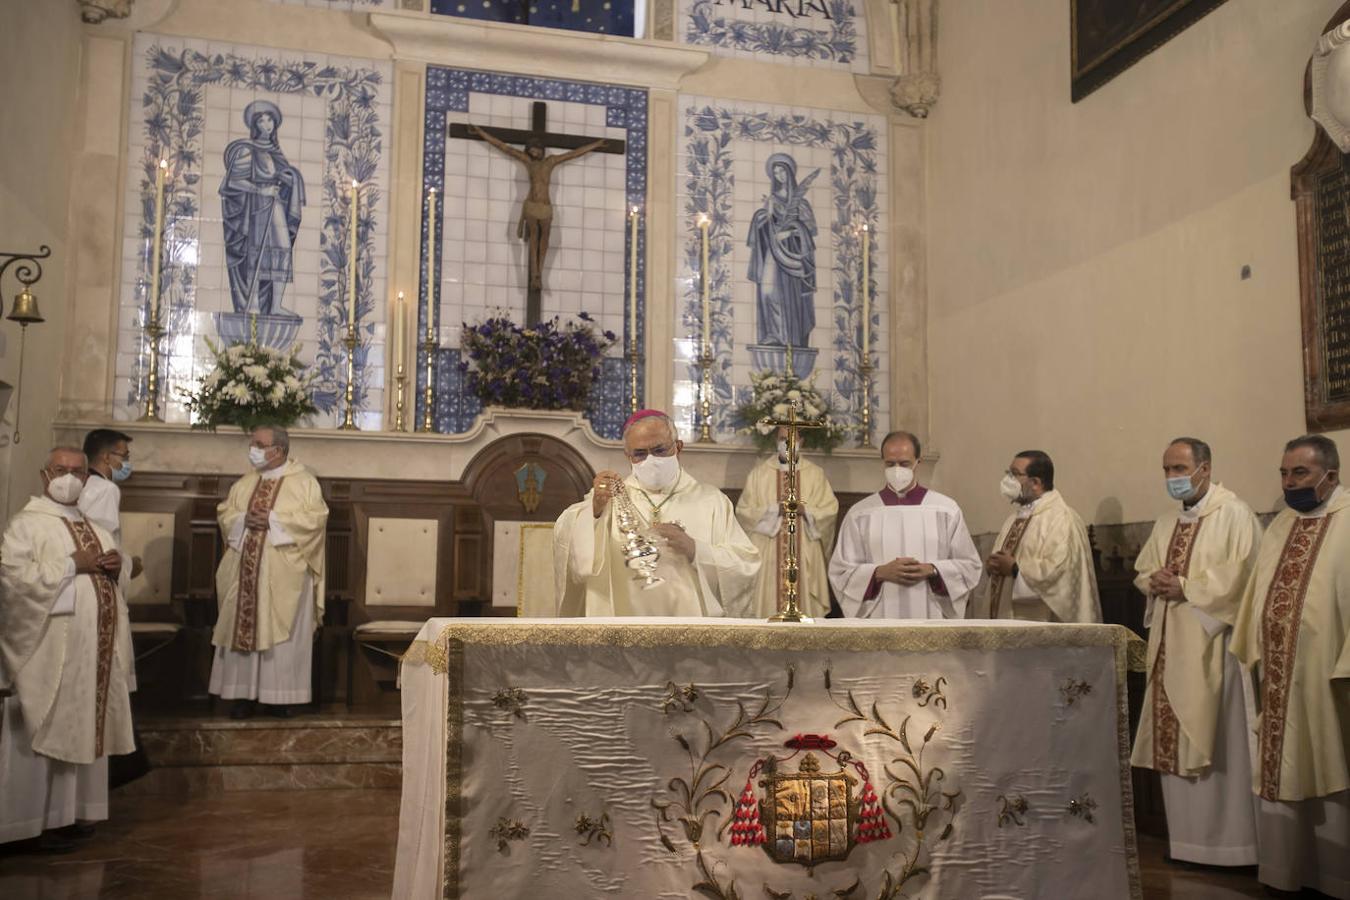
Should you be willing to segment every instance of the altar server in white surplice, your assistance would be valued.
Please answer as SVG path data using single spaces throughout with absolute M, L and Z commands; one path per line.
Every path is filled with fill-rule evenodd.
M 310 702 L 312 636 L 322 617 L 327 509 L 318 480 L 307 468 L 289 459 L 289 435 L 281 427 L 259 427 L 250 434 L 249 460 L 254 469 L 233 485 L 226 500 L 218 506 L 218 522 L 228 547 L 215 576 L 219 613 L 212 640 L 215 649 L 209 692 L 235 701 L 231 717 L 244 718 L 253 712 L 255 702 L 266 704 L 271 715 L 288 716 L 290 705 Z
M 116 549 L 111 534 L 82 516 L 77 503 L 88 473 L 84 453 L 72 447 L 53 449 L 42 472 L 44 495 L 34 498 L 8 523 L 0 550 L 0 697 L 0 842 L 25 839 L 81 821 L 89 822 L 108 818 L 108 754 L 130 753 L 133 747 L 129 686 L 133 663 L 128 616 L 123 593 L 131 562 Z
M 782 574 L 787 556 L 787 533 L 782 527 L 781 502 L 787 495 L 787 451 L 785 429 L 780 429 L 777 452 L 757 464 L 747 478 L 746 485 L 736 505 L 737 517 L 760 554 L 761 564 L 753 591 L 754 602 L 749 614 L 759 617 L 775 616 L 784 600 Z M 833 542 L 839 504 L 821 467 L 810 460 L 798 457 L 797 462 L 798 494 L 804 527 L 800 531 L 798 591 L 800 607 L 810 616 L 824 616 L 830 608 L 826 558 Z
M 609 470 L 599 472 L 587 497 L 563 511 L 554 529 L 554 569 L 559 616 L 749 616 L 751 591 L 760 562 L 759 554 L 738 523 L 731 502 L 719 489 L 699 482 L 681 468 L 679 457 L 683 445 L 669 416 L 654 410 L 640 410 L 628 418 L 623 431 L 625 453 L 633 470 L 627 479 Z M 621 479 L 642 531 L 655 535 L 661 551 L 656 573 L 663 581 L 645 588 L 626 566 L 623 537 L 618 526 L 610 486 Z
M 882 439 L 881 453 L 887 487 L 855 504 L 846 514 L 828 572 L 845 617 L 884 619 L 961 619 L 964 615 L 967 597 L 979 582 L 981 563 L 959 507 L 951 498 L 920 486 L 915 475 L 921 452 L 918 439 L 911 433 L 895 430 Z
M 1306 435 L 1287 443 L 1280 468 L 1286 508 L 1271 522 L 1260 544 L 1255 569 L 1243 598 L 1234 629 L 1232 652 L 1245 667 L 1255 667 L 1260 684 L 1252 783 L 1258 796 L 1259 881 L 1276 889 L 1294 891 L 1304 886 L 1343 900 L 1350 897 L 1350 687 L 1350 495 L 1340 483 L 1338 446 L 1323 435 Z
M 1256 804 L 1251 791 L 1251 770 L 1242 672 L 1228 649 L 1231 628 L 1255 560 L 1261 532 L 1256 515 L 1235 494 L 1211 480 L 1212 453 L 1206 442 L 1187 437 L 1174 440 L 1164 451 L 1163 465 L 1168 493 L 1181 506 L 1159 518 L 1137 558 L 1135 584 L 1148 599 L 1143 623 L 1149 628 L 1149 675 L 1132 758 L 1133 765 L 1159 771 L 1166 812 L 1172 858 L 1207 865 L 1254 865 L 1257 860 Z
M 89 476 L 79 498 L 79 507 L 84 516 L 110 533 L 121 550 L 120 508 L 121 496 L 119 485 L 131 475 L 130 444 L 132 439 L 124 433 L 109 429 L 96 429 L 86 434 L 83 451 L 88 462 Z
M 1083 521 L 1054 488 L 1054 464 L 1044 451 L 1032 450 L 1016 454 L 1001 483 L 1001 492 L 1016 508 L 1003 524 L 985 568 L 990 576 L 987 591 L 974 616 L 983 618 L 1012 618 L 1035 621 L 1101 623 L 1101 613 L 1090 543 Z

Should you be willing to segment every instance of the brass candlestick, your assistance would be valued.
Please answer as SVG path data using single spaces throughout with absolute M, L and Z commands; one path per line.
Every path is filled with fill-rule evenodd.
M 639 366 L 641 358 L 635 345 L 624 355 L 629 363 L 630 375 L 629 410 L 631 415 L 639 410 Z
M 700 432 L 697 443 L 715 443 L 711 427 L 712 367 L 716 359 L 711 346 L 705 343 L 703 352 L 696 360 L 701 369 L 700 388 Z
M 873 368 L 869 355 L 858 365 L 858 374 L 862 384 L 862 403 L 859 441 L 858 446 L 864 448 L 873 448 L 872 437 L 871 412 L 870 408 Z
M 345 391 L 345 401 L 346 407 L 343 420 L 338 430 L 359 430 L 354 419 L 354 384 L 355 374 L 354 355 L 358 342 L 355 326 L 349 325 L 343 342 L 347 349 L 347 381 Z
M 394 431 L 401 432 L 406 431 L 405 414 L 405 385 L 406 379 L 404 363 L 400 360 L 397 366 L 395 379 L 396 389 L 396 398 Z
M 783 576 L 783 603 L 778 613 L 769 618 L 769 622 L 812 623 L 813 619 L 802 611 L 798 600 L 800 527 L 801 506 L 798 485 L 798 463 L 797 458 L 801 428 L 825 427 L 823 422 L 801 422 L 796 417 L 796 403 L 789 406 L 788 421 L 769 423 L 777 427 L 786 429 L 787 458 L 786 489 L 785 495 L 779 504 L 787 537 L 786 546 L 786 559 L 781 561 Z
M 434 431 L 433 414 L 434 386 L 434 356 L 438 346 L 429 333 L 427 338 L 421 345 L 421 349 L 426 353 L 426 381 L 424 393 L 424 410 L 421 424 L 417 430 L 420 432 L 429 433 Z
M 157 315 L 145 324 L 144 331 L 150 346 L 149 370 L 147 380 L 145 411 L 138 421 L 147 422 L 163 422 L 158 413 L 160 342 L 165 331 Z

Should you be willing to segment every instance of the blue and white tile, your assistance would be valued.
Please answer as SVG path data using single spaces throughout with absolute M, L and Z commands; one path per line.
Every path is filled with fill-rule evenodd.
M 155 162 L 168 159 L 162 303 L 170 333 L 163 344 L 168 421 L 188 421 L 180 397 L 214 365 L 206 341 L 221 341 L 216 315 L 235 312 L 227 272 L 220 188 L 225 172 L 223 153 L 232 141 L 250 136 L 242 115 L 250 102 L 261 99 L 275 104 L 283 118 L 276 132 L 281 153 L 301 173 L 306 195 L 292 249 L 292 281 L 286 285 L 282 305 L 301 316 L 294 338 L 303 360 L 318 371 L 316 426 L 336 424 L 345 387 L 346 259 L 349 215 L 347 187 L 355 172 L 363 183 L 358 248 L 358 332 L 362 342 L 356 354 L 355 405 L 360 420 L 376 428 L 383 408 L 383 377 L 376 369 L 383 358 L 388 207 L 388 166 L 383 137 L 390 119 L 391 68 L 388 62 L 142 34 L 135 39 L 124 228 L 117 415 L 134 418 L 143 401 L 148 354 L 139 328 L 148 314 Z
M 715 55 L 773 61 L 788 65 L 845 70 L 862 73 L 868 72 L 866 15 L 862 0 L 677 0 L 676 29 L 682 42 L 710 48 Z
M 856 426 L 863 403 L 856 369 L 861 358 L 861 225 L 867 222 L 872 242 L 870 256 L 872 298 L 886 298 L 890 266 L 881 248 L 887 245 L 887 190 L 881 173 L 888 172 L 885 118 L 834 111 L 740 103 L 704 97 L 681 96 L 682 132 L 677 176 L 676 233 L 680 235 L 675 285 L 677 314 L 673 325 L 676 361 L 675 412 L 683 427 L 692 429 L 697 422 L 699 368 L 695 362 L 703 329 L 700 290 L 701 242 L 696 220 L 701 212 L 709 214 L 709 287 L 713 343 L 714 428 L 720 440 L 741 440 L 732 413 L 750 388 L 750 375 L 754 368 L 748 346 L 757 340 L 756 286 L 749 277 L 750 250 L 746 243 L 752 215 L 763 206 L 771 185 L 765 166 L 771 154 L 786 153 L 795 159 L 799 181 L 817 219 L 815 321 L 808 344 L 818 351 L 814 369 L 817 388 L 828 395 L 843 423 Z M 887 310 L 883 301 L 872 303 L 869 345 L 875 370 L 870 398 L 873 410 L 888 408 Z

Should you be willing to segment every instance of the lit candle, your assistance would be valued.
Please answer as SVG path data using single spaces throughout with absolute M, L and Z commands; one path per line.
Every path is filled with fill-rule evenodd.
M 350 196 L 349 270 L 348 277 L 348 327 L 354 329 L 357 316 L 357 279 L 358 233 L 359 184 L 354 178 L 351 183 Z
M 638 351 L 637 338 L 637 323 L 638 311 L 637 306 L 638 284 L 638 241 L 639 207 L 635 205 L 630 208 L 630 253 L 629 268 L 630 274 L 629 297 L 629 341 L 632 352 L 636 355 Z
M 426 316 L 426 342 L 431 344 L 434 340 L 434 317 L 433 313 L 436 302 L 436 287 L 437 283 L 436 270 L 436 188 L 429 188 L 428 219 L 427 274 L 428 272 L 426 293 L 427 297 Z
M 406 332 L 406 318 L 405 295 L 403 291 L 398 291 L 394 312 L 393 335 L 393 358 L 396 375 L 402 373 L 405 348 Z
M 868 224 L 864 223 L 862 228 L 862 350 L 864 361 L 870 361 L 870 237 Z
M 698 219 L 701 241 L 701 265 L 700 272 L 702 315 L 702 352 L 711 353 L 711 316 L 709 266 L 709 229 L 710 221 L 706 213 L 700 213 Z
M 153 239 L 151 273 L 150 304 L 151 308 L 150 323 L 158 323 L 161 279 L 165 182 L 168 168 L 167 160 L 160 159 L 156 169 Z

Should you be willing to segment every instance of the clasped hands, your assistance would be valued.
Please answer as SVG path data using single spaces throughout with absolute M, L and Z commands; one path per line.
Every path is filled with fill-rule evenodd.
M 1183 584 L 1179 576 L 1165 568 L 1154 572 L 1149 577 L 1149 595 L 1173 601 L 1185 600 Z
M 992 554 L 986 562 L 985 569 L 991 575 L 1008 577 L 1012 575 L 1016 565 L 1015 559 L 1010 553 L 1001 550 Z
M 245 525 L 248 530 L 259 531 L 268 530 L 270 526 L 270 517 L 269 513 L 261 511 L 249 511 L 245 517 Z
M 937 573 L 936 567 L 932 564 L 924 563 L 909 557 L 895 559 L 876 567 L 874 577 L 880 581 L 895 583 L 906 587 L 915 585 L 925 581 Z
M 655 523 L 650 530 L 663 539 L 671 548 L 691 562 L 694 558 L 696 549 L 695 541 L 688 534 L 681 525 L 670 523 Z M 592 505 L 594 518 L 599 518 L 604 512 L 612 498 L 612 485 L 622 481 L 621 475 L 611 470 L 603 470 L 598 472 L 593 481 L 593 498 Z
M 119 578 L 122 565 L 121 555 L 118 551 L 112 550 L 99 554 L 87 549 L 78 549 L 72 553 L 71 557 L 75 564 L 77 574 L 102 574 L 114 580 Z

